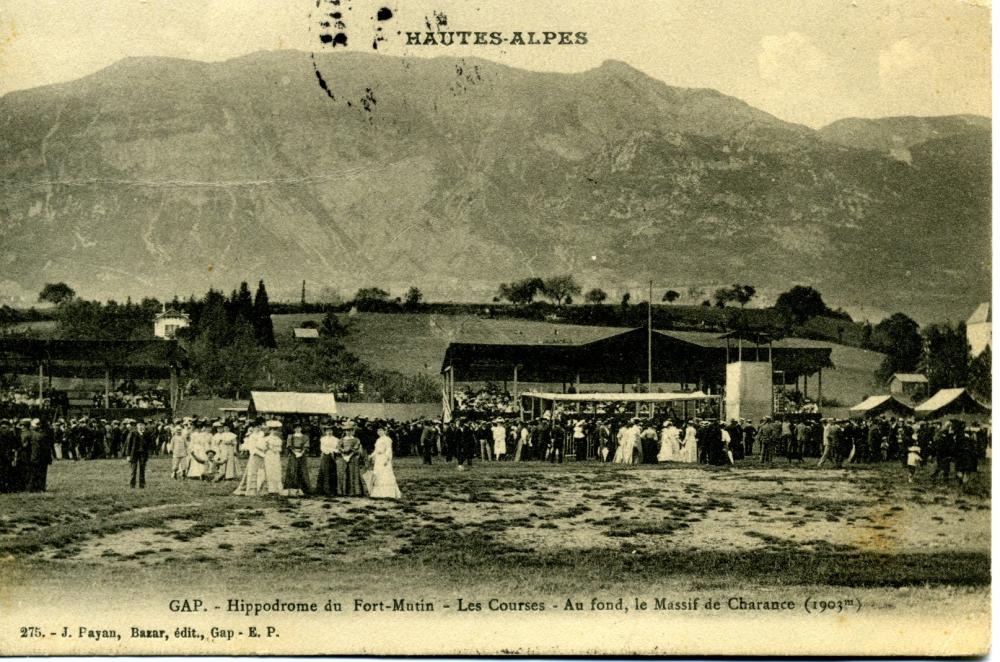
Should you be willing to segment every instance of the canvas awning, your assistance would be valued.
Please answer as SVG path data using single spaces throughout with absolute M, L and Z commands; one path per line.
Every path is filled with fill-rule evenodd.
M 519 397 L 530 397 L 543 400 L 562 402 L 616 402 L 661 403 L 715 399 L 721 397 L 717 395 L 708 395 L 699 391 L 692 393 L 579 393 L 574 394 L 562 393 L 528 392 L 521 393 Z
M 337 406 L 333 393 L 272 392 L 260 391 L 252 391 L 249 409 L 257 413 L 323 415 L 335 416 L 337 412 Z

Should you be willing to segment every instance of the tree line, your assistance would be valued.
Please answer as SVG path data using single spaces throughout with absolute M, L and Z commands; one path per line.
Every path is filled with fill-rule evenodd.
M 346 348 L 344 341 L 352 331 L 330 310 L 317 325 L 319 338 L 311 342 L 277 341 L 272 320 L 272 309 L 265 283 L 261 279 L 253 296 L 246 281 L 228 295 L 211 288 L 201 298 L 173 299 L 166 307 L 188 315 L 190 326 L 177 331 L 177 339 L 185 347 L 188 359 L 186 391 L 190 394 L 244 397 L 253 387 L 286 390 L 322 390 L 353 398 L 411 402 L 435 401 L 440 396 L 438 384 L 429 377 L 376 369 L 366 364 Z M 60 283 L 45 286 L 38 299 L 56 304 L 57 337 L 68 339 L 137 340 L 152 338 L 155 318 L 165 307 L 156 298 L 147 298 L 138 303 L 99 302 L 80 299 L 70 287 Z

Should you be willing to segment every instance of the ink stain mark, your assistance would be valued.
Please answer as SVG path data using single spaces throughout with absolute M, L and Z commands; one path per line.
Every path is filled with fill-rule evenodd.
M 327 83 L 320 72 L 316 67 L 314 63 L 314 72 L 317 78 L 319 86 L 321 87 L 330 99 L 336 100 L 332 92 L 329 88 Z
M 339 32 L 332 36 L 328 34 L 323 34 L 320 38 L 322 43 L 329 44 L 333 47 L 340 45 L 346 47 L 348 39 L 346 34 L 342 32 Z
M 383 7 L 378 10 L 377 15 L 377 21 L 386 21 L 392 19 L 393 15 L 392 10 L 387 7 Z

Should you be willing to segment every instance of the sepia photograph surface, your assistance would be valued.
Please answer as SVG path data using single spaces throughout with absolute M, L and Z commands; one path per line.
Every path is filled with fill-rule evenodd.
M 4 0 L 0 5 L 0 647 L 2 655 L 983 655 L 991 648 L 991 9 L 989 3 L 921 0 L 637 0 L 633 1 L 227 0 Z

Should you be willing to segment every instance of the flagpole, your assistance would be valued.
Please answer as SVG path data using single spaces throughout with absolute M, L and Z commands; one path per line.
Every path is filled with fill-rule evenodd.
M 649 280 L 649 302 L 647 308 L 647 375 L 648 385 L 647 392 L 652 393 L 653 374 L 652 373 L 652 316 L 651 312 L 652 308 L 652 289 L 653 281 Z M 650 401 L 650 412 L 652 416 L 654 404 Z

